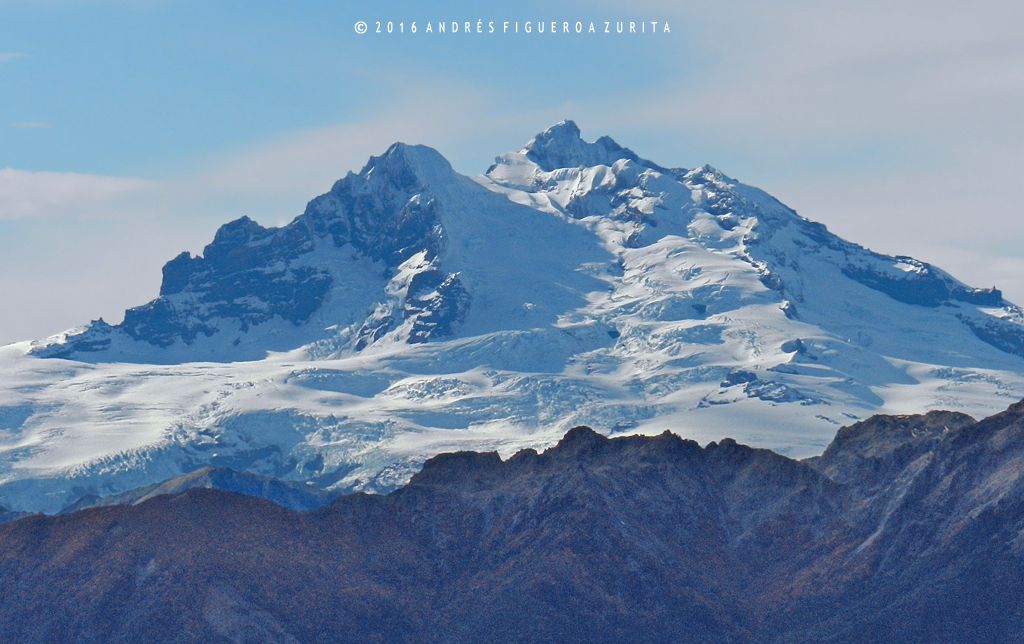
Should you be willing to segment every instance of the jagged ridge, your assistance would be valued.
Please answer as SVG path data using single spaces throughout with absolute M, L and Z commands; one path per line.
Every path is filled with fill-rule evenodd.
M 256 641 L 474 642 L 487 640 L 585 642 L 1010 642 L 1019 633 L 1020 533 L 1024 526 L 1024 491 L 1019 464 L 1024 456 L 1024 401 L 980 423 L 950 411 L 916 416 L 877 416 L 843 430 L 821 458 L 806 464 L 726 440 L 703 447 L 672 434 L 609 439 L 585 427 L 573 428 L 557 445 L 541 453 L 526 449 L 504 461 L 495 453 L 456 452 L 431 458 L 407 486 L 385 497 L 357 494 L 339 498 L 321 509 L 299 515 L 264 501 L 215 490 L 193 489 L 126 507 L 93 508 L 58 517 L 33 517 L 0 526 L 5 548 L 0 554 L 0 612 L 12 642 L 52 641 L 59 633 L 79 641 L 179 641 L 180 637 Z

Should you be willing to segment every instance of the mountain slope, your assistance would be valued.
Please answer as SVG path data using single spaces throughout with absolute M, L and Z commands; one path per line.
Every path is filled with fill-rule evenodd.
M 459 452 L 434 456 L 403 488 L 386 496 L 349 494 L 318 510 L 298 514 L 259 499 L 214 490 L 193 489 L 127 506 L 93 508 L 55 517 L 31 517 L 0 526 L 0 618 L 11 641 L 202 641 L 573 642 L 1014 642 L 1020 636 L 1020 535 L 1024 529 L 1024 492 L 1020 464 L 1024 448 L 1024 402 L 980 422 L 952 412 L 874 417 L 844 430 L 819 459 L 805 463 L 726 440 L 703 447 L 669 433 L 611 439 L 579 426 L 543 454 L 527 449 L 503 461 L 496 453 Z
M 586 261 L 611 261 L 582 230 L 529 208 L 518 206 L 455 173 L 445 159 L 429 147 L 394 144 L 383 156 L 372 158 L 359 174 L 350 173 L 327 193 L 311 201 L 303 214 L 281 229 L 266 229 L 245 217 L 222 227 L 200 258 L 184 253 L 165 265 L 159 299 L 126 312 L 125 321 L 114 327 L 96 321 L 83 332 L 32 349 L 40 357 L 68 357 L 101 362 L 116 360 L 168 362 L 176 361 L 260 359 L 270 350 L 291 350 L 321 339 L 321 346 L 359 351 L 379 341 L 417 343 L 452 334 L 457 326 L 464 335 L 550 325 L 560 313 L 584 305 L 583 295 L 601 285 L 576 271 Z M 521 307 L 531 297 L 545 302 L 545 309 Z M 515 256 L 504 262 L 500 254 L 515 249 Z M 470 307 L 471 292 L 480 294 L 480 301 Z
M 129 311 L 121 325 L 94 324 L 45 340 L 0 348 L 0 504 L 21 509 L 56 511 L 84 495 L 114 495 L 207 466 L 228 467 L 337 490 L 393 490 L 433 453 L 470 448 L 512 453 L 524 447 L 549 445 L 574 424 L 606 427 L 610 433 L 660 433 L 667 425 L 702 443 L 730 436 L 798 458 L 821 453 L 837 428 L 879 412 L 901 414 L 953 407 L 981 417 L 1024 395 L 1024 324 L 1020 310 L 994 289 L 972 289 L 931 265 L 906 257 L 881 256 L 837 237 L 761 192 L 708 167 L 689 170 L 660 167 L 605 137 L 589 144 L 570 121 L 539 134 L 521 150 L 500 156 L 486 174 L 472 179 L 456 174 L 440 154 L 426 147 L 397 144 L 338 182 L 286 227 L 264 228 L 246 218 L 224 225 L 200 258 L 182 254 L 166 265 L 159 298 Z
M 237 493 L 264 499 L 292 510 L 301 511 L 319 508 L 328 503 L 339 494 L 319 490 L 309 485 L 303 485 L 260 476 L 247 472 L 236 472 L 228 468 L 216 468 L 207 466 L 184 475 L 151 485 L 107 497 L 86 496 L 60 511 L 60 515 L 89 508 L 117 505 L 136 505 L 161 495 L 176 494 L 195 488 L 205 488 Z M 0 521 L 4 520 L 0 514 Z

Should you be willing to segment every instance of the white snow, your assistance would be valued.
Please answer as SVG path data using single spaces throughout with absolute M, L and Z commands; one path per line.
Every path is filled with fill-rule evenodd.
M 323 242 L 302 261 L 328 267 L 335 279 L 327 304 L 306 324 L 264 323 L 239 336 L 238 362 L 203 362 L 221 334 L 165 350 L 119 336 L 100 362 L 34 358 L 28 342 L 0 348 L 0 504 L 17 509 L 55 511 L 87 492 L 107 494 L 162 480 L 209 462 L 346 489 L 385 490 L 406 480 L 423 460 L 442 450 L 497 450 L 505 457 L 524 447 L 545 447 L 578 423 L 611 434 L 675 432 L 703 443 L 727 437 L 799 458 L 821 453 L 838 428 L 877 413 L 917 413 L 945 407 L 984 417 L 1024 397 L 1024 360 L 987 345 L 967 329 L 957 314 L 1020 324 L 1020 310 L 958 303 L 932 308 L 901 303 L 842 274 L 846 264 L 914 274 L 924 266 L 906 257 L 884 265 L 861 248 L 821 245 L 802 231 L 800 218 L 763 192 L 735 182 L 709 168 L 693 169 L 680 180 L 629 160 L 545 172 L 520 152 L 503 155 L 489 175 L 472 179 L 430 170 L 429 154 L 422 159 L 425 180 L 441 206 L 446 245 L 437 262 L 460 279 L 472 297 L 468 316 L 449 339 L 409 345 L 401 327 L 359 353 L 353 349 L 353 333 L 386 298 L 399 298 L 427 257 L 417 254 L 390 276 L 379 265 Z M 788 287 L 786 297 L 769 285 L 780 278 Z

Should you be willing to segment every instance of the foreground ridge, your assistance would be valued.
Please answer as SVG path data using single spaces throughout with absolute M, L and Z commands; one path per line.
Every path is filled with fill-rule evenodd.
M 206 488 L 155 497 L 133 506 L 96 507 L 56 517 L 30 517 L 0 526 L 0 615 L 9 641 L 180 641 L 191 639 L 263 642 L 472 642 L 502 640 L 517 642 L 1008 642 L 1019 636 L 1024 572 L 1019 536 L 1024 528 L 1024 401 L 980 422 L 953 411 L 907 416 L 877 416 L 843 429 L 822 456 L 802 462 L 726 439 L 703 447 L 672 434 L 610 438 L 578 426 L 545 452 L 526 449 L 503 461 L 496 453 L 460 452 L 435 456 L 402 488 L 386 496 L 355 494 L 341 497 L 321 509 L 297 513 L 260 499 Z

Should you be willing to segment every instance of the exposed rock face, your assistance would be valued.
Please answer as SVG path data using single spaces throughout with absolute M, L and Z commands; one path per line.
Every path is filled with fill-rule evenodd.
M 418 253 L 423 274 L 398 319 L 416 318 L 411 343 L 449 334 L 468 308 L 468 296 L 457 276 L 438 269 L 436 260 L 447 238 L 429 181 L 452 181 L 456 176 L 445 159 L 429 148 L 396 143 L 379 157 L 372 157 L 359 174 L 349 173 L 327 193 L 311 201 L 303 214 L 284 227 L 266 229 L 245 216 L 222 226 L 200 257 L 182 253 L 164 266 L 159 298 L 127 311 L 123 323 L 112 327 L 99 320 L 65 343 L 39 347 L 33 353 L 42 357 L 71 357 L 112 349 L 112 336 L 122 332 L 127 338 L 162 348 L 193 344 L 198 337 L 225 333 L 223 357 L 232 357 L 231 339 L 276 319 L 299 327 L 324 308 L 336 282 L 353 279 L 346 266 L 355 259 L 375 262 L 382 277 L 393 275 L 399 266 Z M 318 338 L 315 329 L 295 340 L 291 349 Z M 378 335 L 394 327 L 391 319 L 373 329 Z M 422 296 L 434 293 L 429 303 Z
M 831 444 L 819 458 L 809 459 L 808 463 L 837 482 L 857 486 L 865 496 L 890 482 L 913 460 L 935 448 L 950 431 L 957 431 L 976 422 L 972 417 L 957 412 L 935 411 L 924 415 L 902 416 L 879 415 L 840 430 Z
M 504 461 L 495 453 L 461 452 L 436 456 L 403 488 L 387 496 L 349 495 L 319 510 L 298 514 L 262 500 L 214 490 L 194 489 L 128 506 L 93 508 L 58 517 L 31 517 L 0 526 L 0 615 L 9 642 L 97 641 L 398 642 L 1021 642 L 1024 511 L 1024 402 L 981 422 L 948 411 L 919 416 L 877 417 L 843 430 L 823 456 L 807 464 L 725 440 L 702 447 L 673 435 L 609 439 L 580 426 L 543 454 L 527 449 Z

